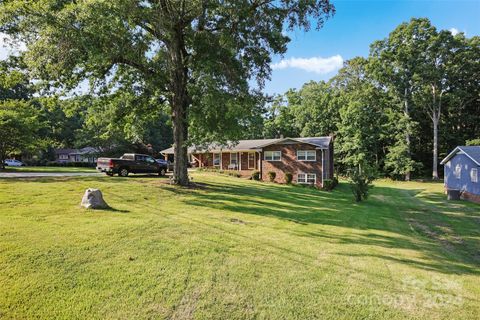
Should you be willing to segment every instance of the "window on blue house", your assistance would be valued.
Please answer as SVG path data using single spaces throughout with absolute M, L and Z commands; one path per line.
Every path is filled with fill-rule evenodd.
M 461 165 L 459 164 L 457 164 L 455 168 L 454 175 L 457 179 L 460 179 L 461 175 Z
M 476 168 L 472 168 L 470 173 L 471 181 L 471 182 L 476 183 L 478 183 L 478 169 Z

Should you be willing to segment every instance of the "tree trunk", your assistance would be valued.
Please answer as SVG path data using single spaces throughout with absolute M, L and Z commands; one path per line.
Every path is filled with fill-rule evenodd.
M 185 106 L 180 105 L 180 106 L 174 104 L 172 112 L 173 127 L 174 149 L 174 183 L 184 186 L 188 185 L 189 181 L 188 177 L 187 162 L 187 146 L 186 144 L 188 136 L 188 125 L 186 119 L 186 110 Z
M 186 66 L 186 54 L 183 32 L 180 25 L 173 31 L 173 37 L 169 50 L 172 68 L 170 85 L 172 93 L 170 101 L 172 113 L 174 148 L 174 183 L 180 185 L 185 186 L 189 185 L 187 161 L 188 118 L 188 108 L 190 104 L 190 98 L 187 91 L 188 77 L 188 69 Z
M 439 179 L 438 172 L 438 132 L 439 114 L 438 116 L 435 112 L 433 115 L 433 163 L 432 178 L 433 180 L 437 180 Z
M 410 123 L 406 125 L 408 126 L 406 132 L 405 136 L 407 149 L 408 158 L 410 161 L 411 157 L 411 150 L 410 127 L 409 129 Z M 408 89 L 405 89 L 404 103 L 405 107 L 404 111 L 404 115 L 409 118 L 409 113 L 408 94 Z M 405 181 L 410 181 L 411 172 L 407 171 L 405 174 Z

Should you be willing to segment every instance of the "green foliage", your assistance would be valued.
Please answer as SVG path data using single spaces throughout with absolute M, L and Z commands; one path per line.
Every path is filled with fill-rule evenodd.
M 352 169 L 348 171 L 349 182 L 351 190 L 354 196 L 356 202 L 360 202 L 367 199 L 369 194 L 369 191 L 372 187 L 372 182 L 375 177 L 373 173 L 373 170 L 366 168 L 362 170 L 358 168 Z
M 255 170 L 255 171 L 252 172 L 251 177 L 252 179 L 257 181 L 261 180 L 261 176 L 260 171 Z
M 249 82 L 253 80 L 261 88 L 270 74 L 271 54 L 285 54 L 290 38 L 284 34 L 284 29 L 291 30 L 298 28 L 308 30 L 314 21 L 319 29 L 326 19 L 334 13 L 334 7 L 326 0 L 315 1 L 233 2 L 226 5 L 222 2 L 173 0 L 169 1 L 106 1 L 100 0 L 72 2 L 16 0 L 2 3 L 1 30 L 26 42 L 28 50 L 26 54 L 29 66 L 51 86 L 65 90 L 72 90 L 87 78 L 97 93 L 102 94 L 125 91 L 148 97 L 152 103 L 158 106 L 168 102 L 173 126 L 176 158 L 174 183 L 188 184 L 186 156 L 190 128 L 192 135 L 190 141 L 201 143 L 215 141 L 223 142 L 238 139 L 256 116 L 263 97 L 259 91 L 250 89 Z
M 334 181 L 330 179 L 327 179 L 323 180 L 323 186 L 322 188 L 327 191 L 329 191 L 333 189 L 334 187 Z
M 96 167 L 96 163 L 82 162 L 69 162 L 63 163 L 61 162 L 51 161 L 46 163 L 46 166 L 57 167 L 77 167 L 81 168 L 86 167 Z
M 8 100 L 6 101 L 0 101 L 0 166 L 3 166 L 4 159 L 8 156 L 15 153 L 19 154 L 27 150 L 35 148 L 37 142 L 35 139 L 40 125 L 38 118 L 37 110 L 28 102 L 16 100 Z
M 466 145 L 469 146 L 480 146 L 480 138 L 478 139 L 474 139 L 466 141 Z
M 274 182 L 276 177 L 276 172 L 272 171 L 269 171 L 267 174 L 268 177 L 270 182 Z
M 334 189 L 338 184 L 339 182 L 337 177 L 333 177 L 333 179 L 327 179 L 323 180 L 323 185 L 322 189 L 327 190 L 325 191 L 330 191 Z
M 383 151 L 382 145 L 384 138 L 385 111 L 388 98 L 379 88 L 375 87 L 367 73 L 368 61 L 362 58 L 357 58 L 352 60 L 348 61 L 335 80 L 337 86 L 344 90 L 342 97 L 344 104 L 340 111 L 340 119 L 338 124 L 337 151 L 339 164 L 345 168 L 354 167 L 367 163 L 371 165 L 379 166 Z
M 21 59 L 13 57 L 5 61 L 0 61 L 0 166 L 4 168 L 4 161 L 9 155 L 16 154 L 31 150 L 40 145 L 41 141 L 37 140 L 38 134 L 41 124 L 38 118 L 38 111 L 34 102 L 30 100 L 32 92 L 28 76 L 23 68 Z
M 285 183 L 287 184 L 291 184 L 293 179 L 293 174 L 290 172 L 286 172 L 285 175 Z

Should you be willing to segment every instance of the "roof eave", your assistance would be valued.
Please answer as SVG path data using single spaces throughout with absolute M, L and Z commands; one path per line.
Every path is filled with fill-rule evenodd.
M 470 159 L 477 165 L 480 166 L 480 163 L 472 157 L 464 150 L 461 147 L 457 146 L 454 150 L 443 159 L 440 163 L 440 164 L 444 165 L 455 155 L 460 151 L 461 151 Z

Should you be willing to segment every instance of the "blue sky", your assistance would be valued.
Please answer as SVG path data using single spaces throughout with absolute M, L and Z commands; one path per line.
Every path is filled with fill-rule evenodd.
M 335 75 L 342 60 L 347 60 L 357 56 L 368 56 L 369 46 L 373 41 L 385 38 L 397 26 L 401 23 L 409 20 L 413 17 L 426 17 L 439 29 L 453 29 L 460 32 L 465 32 L 467 37 L 480 35 L 480 0 L 455 1 L 439 0 L 373 0 L 369 1 L 357 0 L 333 0 L 336 10 L 335 16 L 326 22 L 323 28 L 319 30 L 312 29 L 307 34 L 302 30 L 288 33 L 292 40 L 281 63 L 282 57 L 274 57 L 274 68 L 271 79 L 266 85 L 265 91 L 270 94 L 282 93 L 291 88 L 298 88 L 310 80 L 326 80 Z
M 373 41 L 385 38 L 397 26 L 401 23 L 409 20 L 413 17 L 427 17 L 439 29 L 455 30 L 455 32 L 465 32 L 468 37 L 480 34 L 480 0 L 350 0 L 332 0 L 336 8 L 336 15 L 326 22 L 323 28 L 319 30 L 312 29 L 307 34 L 302 30 L 298 30 L 288 33 L 292 40 L 288 47 L 287 53 L 282 57 L 273 57 L 273 70 L 271 80 L 266 83 L 265 92 L 269 94 L 278 94 L 283 93 L 290 88 L 299 88 L 306 82 L 313 80 L 326 80 L 334 76 L 344 61 L 357 56 L 364 56 L 368 55 L 370 45 Z M 10 50 L 3 47 L 5 40 L 4 35 L 0 34 L 0 59 L 4 59 Z

